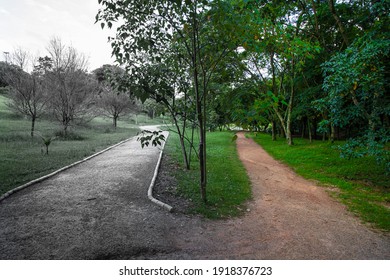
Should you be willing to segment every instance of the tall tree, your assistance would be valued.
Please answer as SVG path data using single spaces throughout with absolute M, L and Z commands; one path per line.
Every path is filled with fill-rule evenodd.
M 113 87 L 114 86 L 110 83 L 110 79 L 113 79 L 115 75 L 123 74 L 124 71 L 118 67 L 110 65 L 104 65 L 99 68 L 94 70 L 93 72 L 99 84 L 99 93 L 97 99 L 96 104 L 99 110 L 104 115 L 112 118 L 114 127 L 116 130 L 118 118 L 130 112 L 130 110 L 136 106 L 134 98 L 132 98 L 129 92 L 122 92 Z
M 94 100 L 98 89 L 96 81 L 93 76 L 87 73 L 87 61 L 84 55 L 77 52 L 75 48 L 63 44 L 59 38 L 53 38 L 48 45 L 47 50 L 52 61 L 52 69 L 46 73 L 48 83 L 49 91 L 51 95 L 50 104 L 54 117 L 62 124 L 63 130 L 65 137 L 71 123 L 76 120 L 82 120 L 82 118 L 92 113 Z
M 117 28 L 116 38 L 111 38 L 111 45 L 118 62 L 125 65 L 130 74 L 137 72 L 137 66 L 145 57 L 153 63 L 163 60 L 164 50 L 174 41 L 178 42 L 183 46 L 184 52 L 182 57 L 191 74 L 195 100 L 198 127 L 200 132 L 199 151 L 200 177 L 200 187 L 202 199 L 206 202 L 207 169 L 206 164 L 206 113 L 208 86 L 214 70 L 221 58 L 225 56 L 229 40 L 228 36 L 222 39 L 211 24 L 214 16 L 218 14 L 220 6 L 224 4 L 224 1 L 189 0 L 183 1 L 174 1 L 170 0 L 160 1 L 156 0 L 148 1 L 140 1 L 134 0 L 126 1 L 98 0 L 103 7 L 97 15 L 96 19 L 101 22 L 103 28 L 106 24 L 110 29 L 119 18 L 121 23 Z
M 330 94 L 323 100 L 330 109 L 332 122 L 342 127 L 352 123 L 360 123 L 360 137 L 354 139 L 352 143 L 343 148 L 343 152 L 349 156 L 361 156 L 366 154 L 376 156 L 379 162 L 387 162 L 390 171 L 390 154 L 385 148 L 386 143 L 390 140 L 390 99 L 388 95 L 389 86 L 388 73 L 388 66 L 390 45 L 390 41 L 380 35 L 378 36 L 374 33 L 368 33 L 367 35 L 357 39 L 344 51 L 335 55 L 327 62 L 323 64 L 325 79 L 323 87 Z
M 16 47 L 12 52 L 10 56 L 11 64 L 13 64 L 26 71 L 28 71 L 28 69 L 26 69 L 29 65 L 32 58 L 28 51 L 25 50 L 21 47 Z
M 46 109 L 46 104 L 48 100 L 44 77 L 39 69 L 42 67 L 40 59 L 34 67 L 34 71 L 31 74 L 24 71 L 20 66 L 27 67 L 27 64 L 32 60 L 27 60 L 28 57 L 26 52 L 19 48 L 18 54 L 20 55 L 20 59 L 19 63 L 8 68 L 8 71 L 5 75 L 5 79 L 7 83 L 11 88 L 10 92 L 11 102 L 7 105 L 12 109 L 30 118 L 31 122 L 31 129 L 30 133 L 32 138 L 34 136 L 35 126 L 35 122 Z M 13 60 L 17 62 L 19 60 Z
M 121 92 L 119 92 L 107 85 L 102 85 L 104 86 L 100 86 L 99 94 L 97 98 L 97 107 L 101 110 L 102 114 L 108 117 L 112 118 L 114 128 L 117 129 L 117 122 L 120 117 L 130 112 L 131 109 L 135 102 L 131 100 L 128 94 Z
M 246 52 L 250 54 L 246 56 L 247 62 L 247 71 L 252 81 L 257 84 L 263 101 L 268 99 L 268 104 L 273 110 L 273 115 L 277 118 L 289 145 L 293 145 L 292 130 L 294 101 L 296 96 L 298 78 L 306 61 L 313 58 L 315 53 L 319 52 L 319 47 L 317 41 L 314 37 L 304 37 L 302 30 L 307 23 L 303 17 L 304 13 L 299 7 L 298 1 L 280 1 L 276 0 L 268 1 L 236 1 L 237 12 L 243 16 L 247 21 L 245 25 L 240 27 L 243 31 L 238 32 L 238 35 Z M 272 115 L 268 118 L 274 120 Z

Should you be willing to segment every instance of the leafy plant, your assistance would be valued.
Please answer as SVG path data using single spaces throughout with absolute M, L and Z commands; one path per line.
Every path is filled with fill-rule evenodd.
M 340 148 L 343 157 L 349 158 L 370 155 L 376 157 L 378 163 L 385 162 L 390 168 L 389 159 L 389 153 L 385 148 L 387 142 L 388 144 L 390 131 L 388 125 L 385 120 L 389 118 L 389 114 L 390 102 L 387 93 L 386 65 L 389 55 L 390 41 L 373 32 L 355 40 L 346 50 L 335 55 L 327 62 L 322 65 L 325 77 L 324 81 L 323 88 L 329 95 L 321 101 L 330 108 L 330 121 L 340 127 L 345 127 L 352 123 L 360 124 L 361 130 L 359 137 L 355 137 L 344 146 Z
M 45 150 L 45 154 L 48 155 L 49 153 L 49 147 L 52 142 L 53 141 L 58 138 L 56 137 L 58 136 L 43 136 L 42 134 L 38 133 L 36 133 L 40 138 L 42 141 L 43 146 L 44 144 Z
M 163 142 L 166 140 L 164 135 L 163 135 L 161 130 L 157 131 L 154 131 L 144 130 L 139 133 L 140 136 L 137 137 L 137 141 L 140 141 L 141 143 L 142 148 L 147 147 L 151 144 L 153 145 L 151 146 L 162 146 L 162 142 Z

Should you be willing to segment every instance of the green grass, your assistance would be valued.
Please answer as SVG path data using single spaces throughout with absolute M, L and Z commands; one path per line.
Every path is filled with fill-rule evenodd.
M 194 207 L 191 212 L 201 214 L 206 217 L 211 219 L 232 217 L 236 216 L 245 211 L 244 203 L 251 198 L 251 188 L 249 179 L 243 166 L 238 157 L 236 149 L 236 144 L 232 140 L 233 134 L 228 132 L 214 132 L 207 134 L 207 161 L 208 175 L 207 195 L 208 203 L 204 204 L 201 200 L 199 186 L 199 165 L 197 160 L 193 157 L 191 166 L 192 170 L 186 171 L 182 162 L 182 157 L 177 134 L 171 133 L 168 140 L 165 151 L 175 163 L 177 168 L 171 171 L 179 183 L 178 190 L 179 194 L 189 199 L 194 203 Z
M 38 137 L 30 138 L 30 120 L 16 116 L 5 105 L 7 98 L 0 95 L 0 195 L 16 187 L 29 181 L 50 173 L 62 167 L 84 158 L 109 146 L 135 135 L 139 131 L 138 126 L 123 120 L 118 122 L 118 128 L 115 130 L 110 119 L 101 118 L 97 118 L 83 126 L 72 126 L 70 132 L 70 139 L 59 138 L 53 141 L 49 147 L 49 155 L 42 154 L 42 140 Z M 57 123 L 41 119 L 36 122 L 36 132 L 46 136 L 58 134 L 61 129 Z
M 361 158 L 348 160 L 340 158 L 338 151 L 332 147 L 343 143 L 340 142 L 333 144 L 321 141 L 315 141 L 312 143 L 305 139 L 294 139 L 295 145 L 290 147 L 286 145 L 285 140 L 272 141 L 270 136 L 265 134 L 257 134 L 257 136 L 251 135 L 261 146 L 275 158 L 285 163 L 294 169 L 297 173 L 306 178 L 316 180 L 322 185 L 326 186 L 337 187 L 331 193 L 348 206 L 349 210 L 361 217 L 362 220 L 386 231 L 390 231 L 390 177 L 386 172 L 384 166 L 378 166 L 373 158 Z

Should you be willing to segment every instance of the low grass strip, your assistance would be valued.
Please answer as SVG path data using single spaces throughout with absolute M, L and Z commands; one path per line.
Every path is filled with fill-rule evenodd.
M 239 215 L 246 210 L 244 204 L 251 196 L 251 188 L 249 179 L 243 166 L 237 155 L 236 147 L 236 143 L 232 141 L 233 133 L 229 132 L 213 132 L 207 134 L 207 159 L 208 177 L 207 194 L 208 202 L 206 205 L 201 201 L 199 187 L 199 168 L 197 159 L 193 157 L 191 162 L 192 170 L 186 171 L 181 161 L 182 157 L 177 134 L 171 132 L 170 137 L 165 148 L 166 152 L 177 167 L 172 170 L 172 173 L 178 181 L 178 194 L 190 199 L 194 204 L 193 213 L 201 214 L 208 218 L 214 219 L 231 217 Z

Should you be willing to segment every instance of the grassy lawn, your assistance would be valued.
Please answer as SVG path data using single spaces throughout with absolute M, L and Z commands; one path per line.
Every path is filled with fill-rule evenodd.
M 71 127 L 71 138 L 66 140 L 62 138 L 58 138 L 51 143 L 49 147 L 49 155 L 42 153 L 42 140 L 38 137 L 30 138 L 30 120 L 16 116 L 5 106 L 6 98 L 0 95 L 0 195 L 11 189 L 29 181 L 50 173 L 62 167 L 86 157 L 107 147 L 135 135 L 139 131 L 138 127 L 127 120 L 118 121 L 118 128 L 113 130 L 111 119 L 97 118 L 83 126 L 77 126 Z M 61 130 L 57 123 L 41 119 L 36 124 L 36 131 L 45 136 L 54 135 Z M 145 117 L 140 118 L 144 124 L 147 121 Z
M 291 147 L 286 146 L 284 138 L 273 142 L 270 136 L 265 134 L 257 134 L 257 136 L 251 135 L 257 143 L 258 143 L 275 158 L 285 163 L 291 167 L 299 174 L 306 178 L 315 180 L 326 186 L 332 186 L 337 187 L 337 191 L 330 192 L 348 206 L 349 210 L 361 217 L 366 222 L 386 231 L 390 231 L 390 176 L 386 174 L 384 166 L 378 166 L 373 158 L 362 158 L 349 160 L 341 159 L 337 150 L 331 147 L 342 143 L 329 144 L 328 142 L 318 141 L 311 143 L 305 139 L 294 139 L 295 145 Z
M 208 177 L 207 194 L 208 204 L 204 205 L 201 200 L 199 186 L 199 163 L 194 157 L 191 164 L 192 170 L 186 171 L 182 162 L 182 158 L 181 151 L 177 134 L 171 132 L 164 152 L 177 164 L 178 168 L 172 171 L 179 184 L 178 191 L 180 195 L 192 200 L 195 206 L 193 210 L 194 213 L 199 213 L 209 218 L 224 218 L 236 216 L 245 211 L 244 203 L 251 198 L 251 188 L 249 179 L 243 166 L 238 157 L 236 149 L 236 144 L 232 140 L 233 134 L 229 132 L 215 132 L 207 134 L 207 159 Z

